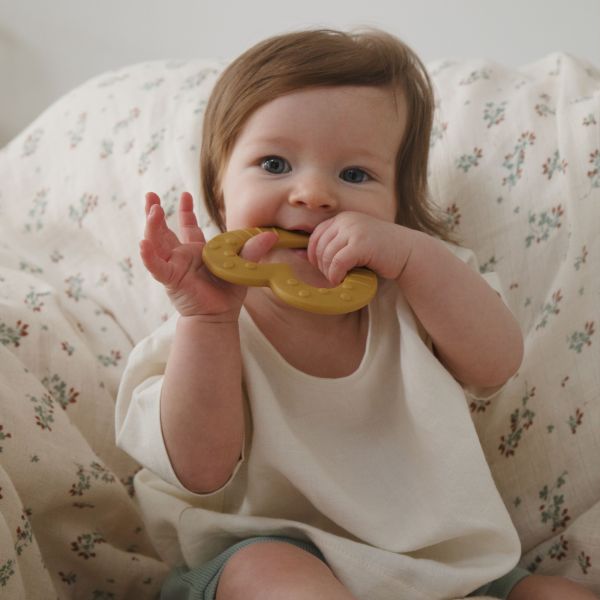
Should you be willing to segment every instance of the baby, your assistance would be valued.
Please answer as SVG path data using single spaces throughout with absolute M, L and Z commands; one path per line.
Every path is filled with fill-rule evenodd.
M 433 105 L 430 82 L 421 62 L 405 44 L 383 32 L 304 31 L 270 38 L 247 51 L 224 71 L 213 91 L 205 113 L 201 160 L 204 197 L 209 214 L 222 231 L 268 225 L 310 235 L 307 250 L 274 247 L 279 237 L 270 230 L 247 241 L 241 255 L 251 262 L 290 263 L 299 279 L 319 288 L 336 287 L 353 267 L 367 267 L 379 277 L 378 293 L 368 306 L 347 314 L 321 315 L 287 306 L 266 287 L 241 287 L 215 278 L 203 263 L 204 235 L 196 221 L 191 194 L 182 194 L 179 207 L 180 238 L 168 227 L 157 195 L 146 196 L 146 232 L 139 249 L 146 269 L 163 285 L 176 310 L 175 317 L 132 351 L 119 393 L 116 420 L 118 444 L 146 467 L 135 476 L 138 498 L 159 553 L 176 568 L 163 586 L 161 598 L 251 599 L 446 599 L 471 593 L 515 600 L 593 599 L 594 595 L 566 579 L 533 575 L 515 566 L 520 556 L 519 539 L 491 477 L 468 410 L 465 394 L 490 395 L 517 371 L 524 351 L 519 327 L 497 292 L 478 272 L 472 253 L 451 243 L 443 219 L 428 202 L 426 178 Z

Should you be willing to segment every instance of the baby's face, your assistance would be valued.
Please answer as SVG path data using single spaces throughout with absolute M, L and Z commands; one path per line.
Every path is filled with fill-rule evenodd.
M 310 88 L 279 97 L 256 110 L 249 118 L 235 144 L 221 181 L 225 207 L 225 221 L 228 230 L 260 226 L 277 226 L 285 229 L 311 231 L 321 222 L 343 211 L 356 211 L 388 221 L 394 221 L 396 212 L 395 169 L 396 157 L 406 125 L 407 111 L 403 94 L 395 94 L 387 88 L 346 86 L 323 88 Z

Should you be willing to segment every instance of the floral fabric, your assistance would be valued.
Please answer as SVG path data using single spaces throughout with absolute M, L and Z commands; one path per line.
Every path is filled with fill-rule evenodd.
M 145 272 L 136 248 L 144 227 L 143 194 L 151 189 L 162 196 L 171 226 L 176 229 L 176 202 L 182 190 L 192 191 L 209 238 L 215 233 L 200 203 L 198 162 L 201 121 L 208 94 L 224 64 L 209 60 L 147 62 L 96 77 L 60 99 L 0 152 L 0 595 L 12 598 L 153 598 L 169 569 L 155 553 L 137 509 L 131 480 L 138 466 L 114 444 L 114 401 L 124 363 L 133 346 L 167 319 L 173 310 L 158 284 Z M 483 269 L 499 273 L 508 302 L 522 326 L 526 343 L 525 360 L 516 377 L 492 400 L 473 400 L 470 409 L 496 482 L 520 534 L 524 555 L 520 565 L 538 573 L 565 574 L 600 593 L 600 360 L 598 339 L 600 272 L 600 73 L 593 67 L 565 54 L 555 54 L 516 70 L 487 61 L 442 61 L 429 65 L 438 93 L 438 111 L 431 139 L 431 192 L 466 247 L 473 248 Z

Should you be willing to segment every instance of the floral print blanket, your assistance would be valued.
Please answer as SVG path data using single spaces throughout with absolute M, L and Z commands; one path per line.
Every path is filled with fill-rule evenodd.
M 131 348 L 173 312 L 165 296 L 138 260 L 137 243 L 143 232 L 143 197 L 148 189 L 160 193 L 175 229 L 175 203 L 184 189 L 199 197 L 199 137 L 206 98 L 224 63 L 209 60 L 147 62 L 98 76 L 61 98 L 0 152 L 0 596 L 13 599 L 139 599 L 155 597 L 169 567 L 156 554 L 137 510 L 132 480 L 138 466 L 114 444 L 114 402 L 122 370 Z M 522 566 L 540 573 L 567 575 L 600 594 L 600 344 L 596 332 L 600 319 L 600 71 L 566 54 L 553 54 L 517 70 L 483 60 L 441 61 L 428 65 L 438 92 L 438 107 L 431 143 L 431 191 L 458 236 L 476 253 L 483 270 L 496 270 L 503 283 L 507 300 L 523 328 L 527 351 L 520 371 L 498 397 L 471 404 L 472 415 L 497 484 L 522 539 Z M 216 234 L 204 215 L 203 225 Z

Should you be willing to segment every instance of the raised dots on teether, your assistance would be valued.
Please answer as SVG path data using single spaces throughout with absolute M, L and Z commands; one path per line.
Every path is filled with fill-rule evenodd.
M 205 266 L 215 275 L 233 284 L 255 286 L 269 286 L 280 299 L 296 308 L 322 314 L 340 314 L 355 311 L 367 305 L 377 291 L 377 276 L 363 267 L 351 270 L 337 287 L 321 288 L 314 287 L 301 280 L 292 270 L 291 266 L 284 263 L 257 263 L 241 257 L 240 252 L 246 242 L 252 237 L 266 231 L 275 232 L 279 238 L 275 247 L 296 249 L 307 248 L 309 235 L 279 229 L 275 227 L 264 228 L 256 227 L 247 229 L 226 232 L 207 242 L 204 247 L 202 255 Z

